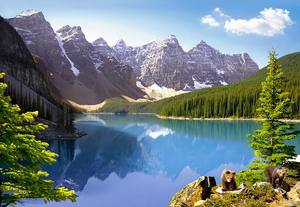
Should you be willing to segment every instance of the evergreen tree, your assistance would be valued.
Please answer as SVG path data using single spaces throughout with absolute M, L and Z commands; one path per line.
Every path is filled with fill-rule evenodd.
M 265 80 L 262 84 L 262 90 L 259 96 L 257 111 L 258 116 L 262 119 L 262 128 L 255 131 L 255 134 L 249 135 L 251 138 L 250 146 L 254 149 L 254 153 L 258 159 L 256 159 L 253 163 L 248 166 L 252 169 L 264 169 L 268 165 L 279 165 L 287 159 L 291 158 L 295 155 L 294 150 L 294 146 L 287 146 L 286 141 L 295 137 L 295 134 L 291 132 L 292 125 L 286 122 L 280 120 L 288 117 L 291 101 L 289 97 L 289 93 L 283 90 L 283 73 L 281 65 L 278 64 L 275 51 L 271 51 L 269 54 L 269 64 L 267 68 L 267 75 Z
M 39 114 L 36 112 L 32 112 L 20 113 L 20 109 L 18 105 L 12 105 L 10 97 L 6 96 L 5 92 L 7 85 L 1 82 L 0 83 L 0 207 L 8 206 L 8 205 L 16 203 L 22 199 L 41 198 L 46 202 L 51 201 L 59 201 L 69 199 L 74 202 L 76 198 L 75 192 L 64 187 L 54 188 L 54 181 L 47 179 L 48 173 L 41 170 L 41 167 L 45 164 L 50 164 L 56 161 L 57 154 L 54 153 L 47 150 L 48 144 L 44 142 L 40 141 L 35 138 L 35 134 L 40 132 L 46 128 L 46 125 L 39 123 L 35 123 L 35 118 Z M 0 79 L 2 79 L 4 74 L 0 72 Z

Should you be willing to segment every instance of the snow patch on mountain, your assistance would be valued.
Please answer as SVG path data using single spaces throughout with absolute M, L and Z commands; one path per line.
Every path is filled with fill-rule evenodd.
M 228 83 L 224 81 L 219 82 L 222 84 L 220 85 L 226 86 L 224 85 L 228 85 Z
M 192 77 L 194 84 L 194 89 L 197 89 L 195 90 L 205 88 L 211 87 L 214 85 L 210 84 L 206 83 L 207 82 L 202 83 L 198 81 L 193 77 Z
M 59 44 L 59 46 L 61 49 L 63 54 L 69 62 L 71 64 L 71 68 L 70 68 L 74 75 L 77 76 L 80 74 L 80 71 L 75 67 L 73 62 L 71 60 L 66 53 L 66 52 L 63 46 L 63 41 L 61 37 L 60 37 L 57 33 L 56 38 Z
M 243 53 L 241 54 L 242 64 L 245 64 L 246 60 L 245 59 L 245 53 Z
M 136 82 L 137 87 L 141 89 L 142 91 L 146 93 L 148 97 L 146 98 L 149 99 L 158 100 L 170 97 L 179 95 L 184 93 L 191 92 L 189 91 L 182 91 L 184 90 L 177 91 L 171 88 L 161 87 L 157 84 L 155 83 L 152 85 L 148 87 L 145 86 L 139 81 Z
M 192 91 L 192 88 L 186 83 L 183 89 L 185 91 Z
M 71 26 L 68 25 L 64 26 L 56 32 L 59 34 L 60 34 L 61 39 L 65 42 L 67 42 L 71 40 L 80 40 L 84 35 L 81 30 L 81 27 L 79 26 L 69 27 Z
M 164 89 L 155 83 L 147 88 L 150 88 L 148 89 L 157 90 L 162 90 Z M 164 86 L 164 88 L 165 88 L 165 87 Z
M 27 9 L 29 10 L 25 10 L 20 13 L 21 14 L 16 15 L 17 18 L 19 18 L 27 16 L 31 16 L 40 12 L 41 11 L 39 11 L 32 9 Z
M 21 31 L 21 32 L 25 32 L 31 34 L 33 33 L 29 30 L 23 29 L 18 27 L 14 27 L 18 32 Z
M 217 69 L 216 71 L 218 75 L 220 75 L 223 74 L 221 75 L 225 74 L 225 71 L 224 70 Z
M 103 65 L 103 61 L 99 61 L 98 59 L 98 62 L 93 62 L 94 65 L 97 70 L 97 71 L 101 71 L 101 69 Z

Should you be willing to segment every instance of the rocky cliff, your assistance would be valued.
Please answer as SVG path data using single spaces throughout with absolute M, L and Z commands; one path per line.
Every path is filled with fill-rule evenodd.
M 23 110 L 39 110 L 39 116 L 64 126 L 69 126 L 71 119 L 67 107 L 63 108 L 62 103 L 57 102 L 53 97 L 51 87 L 48 83 L 43 73 L 41 72 L 29 51 L 23 41 L 14 28 L 9 25 L 1 16 L 0 19 L 0 70 L 5 72 L 6 74 L 4 81 L 8 83 L 8 93 L 12 98 L 14 102 L 20 105 Z

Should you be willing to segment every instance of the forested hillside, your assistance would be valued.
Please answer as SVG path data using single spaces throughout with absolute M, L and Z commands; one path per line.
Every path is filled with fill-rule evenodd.
M 174 97 L 151 103 L 129 103 L 129 102 L 118 98 L 109 100 L 100 111 L 111 112 L 121 111 L 136 112 L 150 112 L 159 114 L 163 116 L 196 117 L 201 117 L 205 118 L 212 117 L 218 118 L 233 117 L 245 117 L 252 118 L 256 116 L 255 113 L 256 104 L 261 87 L 261 83 L 265 77 L 266 69 L 264 68 L 252 76 L 236 84 L 225 86 L 215 87 L 203 89 Z M 290 92 L 291 97 L 293 101 L 292 110 L 292 116 L 295 118 L 300 118 L 300 52 L 296 52 L 282 57 L 278 60 L 283 67 L 286 90 Z
M 203 89 L 187 94 L 181 95 L 165 101 L 159 113 L 160 115 L 167 116 L 192 117 L 222 117 L 220 118 L 229 117 L 255 117 L 256 115 L 255 111 L 258 95 L 261 89 L 261 82 L 264 80 L 266 72 L 266 67 L 258 72 L 253 76 L 233 85 Z M 293 102 L 291 111 L 294 118 L 300 118 L 300 52 L 281 57 L 278 61 L 282 65 L 284 73 L 284 80 L 285 90 L 289 91 Z

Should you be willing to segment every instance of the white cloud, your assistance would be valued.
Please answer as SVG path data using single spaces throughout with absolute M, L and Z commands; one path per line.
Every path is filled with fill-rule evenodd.
M 212 27 L 219 27 L 220 25 L 220 24 L 212 15 L 208 15 L 206 16 L 205 16 L 201 18 L 201 22 L 204 24 L 207 24 Z
M 282 34 L 287 26 L 294 24 L 289 15 L 289 11 L 277 8 L 273 9 L 274 8 L 266 8 L 261 11 L 259 16 L 257 17 L 246 20 L 247 19 L 231 19 L 226 21 L 224 27 L 225 31 L 240 35 L 245 34 L 255 34 L 265 36 L 273 36 L 277 34 Z
M 230 16 L 225 14 L 220 8 L 216 7 L 214 10 L 214 12 L 220 16 L 222 18 L 230 18 Z

